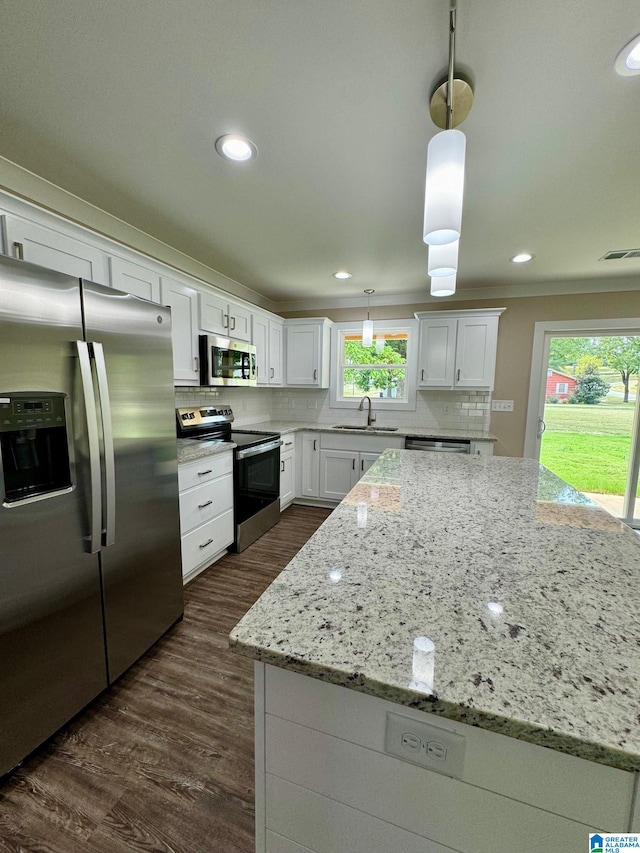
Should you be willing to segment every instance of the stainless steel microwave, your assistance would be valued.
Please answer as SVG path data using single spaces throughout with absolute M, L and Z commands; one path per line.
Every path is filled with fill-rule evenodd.
M 257 386 L 256 347 L 245 342 L 215 335 L 199 335 L 200 370 L 200 382 L 202 386 Z

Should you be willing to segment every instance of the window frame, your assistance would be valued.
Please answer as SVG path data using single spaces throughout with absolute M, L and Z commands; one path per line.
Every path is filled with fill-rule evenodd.
M 407 354 L 405 370 L 406 401 L 392 398 L 372 398 L 372 405 L 376 411 L 416 411 L 418 340 L 418 321 L 414 319 L 399 319 L 397 320 L 374 320 L 374 341 L 376 329 L 386 333 L 394 331 L 407 333 Z M 331 349 L 330 408 L 347 409 L 358 409 L 362 397 L 348 398 L 342 397 L 342 354 L 344 350 L 344 339 L 346 335 L 362 334 L 362 321 L 355 321 L 334 323 L 331 332 Z
M 569 394 L 569 386 L 568 382 L 556 382 L 556 394 Z

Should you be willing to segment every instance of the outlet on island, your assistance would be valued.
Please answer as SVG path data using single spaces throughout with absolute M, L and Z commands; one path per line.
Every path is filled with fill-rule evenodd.
M 433 771 L 459 779 L 463 777 L 465 751 L 465 737 L 447 729 L 393 713 L 387 713 L 385 744 L 385 752 L 399 758 L 424 767 Z

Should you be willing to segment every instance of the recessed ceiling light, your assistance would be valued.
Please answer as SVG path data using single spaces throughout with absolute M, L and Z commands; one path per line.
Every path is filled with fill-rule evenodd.
M 533 255 L 532 254 L 525 252 L 514 255 L 510 260 L 514 263 L 525 263 L 533 259 Z
M 619 75 L 626 76 L 640 74 L 640 34 L 633 39 L 621 50 L 616 59 L 615 64 L 615 70 Z
M 254 159 L 257 155 L 257 148 L 253 142 L 244 137 L 236 135 L 223 135 L 216 140 L 215 147 L 218 153 L 225 158 L 234 161 L 242 162 Z
M 334 278 L 341 280 L 345 280 L 351 278 L 352 276 L 353 275 L 348 272 L 343 270 L 341 270 L 332 274 Z

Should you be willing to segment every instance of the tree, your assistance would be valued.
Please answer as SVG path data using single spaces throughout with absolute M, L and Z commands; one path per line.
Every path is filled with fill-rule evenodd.
M 387 369 L 383 367 L 376 369 L 345 369 L 344 374 L 345 383 L 355 384 L 363 393 L 369 393 L 373 388 L 385 389 L 389 392 L 405 379 L 406 341 L 386 341 L 381 350 L 375 345 L 365 348 L 360 340 L 350 340 L 345 342 L 345 364 L 364 365 L 391 365 L 395 364 L 404 365 L 402 369 Z
M 577 377 L 577 384 L 576 389 L 570 398 L 570 402 L 594 405 L 599 403 L 601 399 L 607 395 L 610 386 L 605 382 L 599 374 L 598 367 L 592 364 L 588 364 L 585 368 L 583 373 Z
M 549 361 L 549 367 L 562 371 L 569 367 L 574 373 L 579 360 L 586 355 L 593 355 L 596 349 L 592 338 L 560 337 L 553 337 L 550 344 Z
M 631 376 L 640 372 L 640 336 L 624 336 L 618 337 L 613 336 L 600 338 L 599 352 L 606 363 L 612 368 L 620 373 L 624 387 L 624 402 L 629 402 L 629 383 Z

